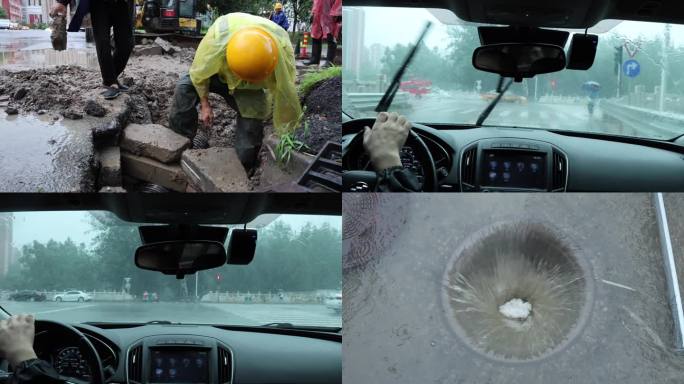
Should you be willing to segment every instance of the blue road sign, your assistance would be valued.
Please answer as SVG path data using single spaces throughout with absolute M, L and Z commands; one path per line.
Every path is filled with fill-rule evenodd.
M 640 72 L 640 65 L 636 60 L 632 59 L 625 61 L 622 66 L 623 73 L 627 76 L 632 78 L 637 76 Z

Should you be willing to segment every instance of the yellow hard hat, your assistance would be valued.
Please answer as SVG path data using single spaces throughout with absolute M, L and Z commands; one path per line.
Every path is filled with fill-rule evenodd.
M 273 38 L 265 31 L 261 29 L 253 27 L 246 27 L 234 33 L 228 42 L 226 49 L 226 55 L 229 68 L 233 73 L 241 79 L 248 82 L 256 83 L 264 80 L 270 76 L 275 68 L 278 60 L 278 52 L 276 44 Z
M 276 3 L 275 2 L 274 10 L 276 10 L 281 9 L 281 11 L 283 7 L 282 3 L 278 3 L 280 2 Z

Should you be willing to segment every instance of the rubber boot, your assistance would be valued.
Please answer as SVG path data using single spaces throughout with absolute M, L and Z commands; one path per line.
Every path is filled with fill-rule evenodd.
M 238 157 L 244 168 L 248 173 L 258 165 L 258 156 L 261 146 L 263 138 L 263 124 L 261 120 L 248 118 L 238 117 L 237 122 L 235 141 L 235 147 Z
M 326 63 L 322 66 L 327 68 L 333 66 L 335 57 L 336 56 L 337 46 L 333 38 L 329 38 L 327 41 L 327 48 Z
M 312 49 L 311 56 L 310 60 L 304 63 L 304 64 L 308 66 L 313 65 L 319 65 L 322 51 L 322 40 L 320 39 L 312 39 Z

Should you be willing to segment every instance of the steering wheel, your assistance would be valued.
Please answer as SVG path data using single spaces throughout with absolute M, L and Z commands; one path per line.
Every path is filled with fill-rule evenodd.
M 95 348 L 88 338 L 81 332 L 72 326 L 58 322 L 49 320 L 35 320 L 35 335 L 48 331 L 53 334 L 55 333 L 64 335 L 70 340 L 78 342 L 74 344 L 78 346 L 88 364 L 91 375 L 91 379 L 90 384 L 104 384 L 105 382 L 102 362 Z M 67 382 L 77 384 L 86 384 L 86 381 L 68 377 L 63 377 Z M 0 377 L 0 383 L 7 382 L 10 377 Z M 34 339 L 34 349 L 36 347 Z
M 423 168 L 424 173 L 421 191 L 425 192 L 433 192 L 437 190 L 438 180 L 437 182 L 436 168 L 430 151 L 425 143 L 420 136 L 411 130 L 405 144 L 409 146 L 414 150 L 414 154 Z M 364 170 L 345 169 L 344 178 L 344 182 L 345 186 L 354 186 L 362 183 L 366 185 L 370 174 L 368 171 L 369 164 Z M 364 153 L 363 142 L 363 129 L 361 129 L 349 143 L 344 155 Z M 371 174 L 375 177 L 375 171 Z

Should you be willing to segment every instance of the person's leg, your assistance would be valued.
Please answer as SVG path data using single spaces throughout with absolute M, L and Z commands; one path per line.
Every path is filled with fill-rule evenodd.
M 173 99 L 169 116 L 169 128 L 178 133 L 191 139 L 195 136 L 198 124 L 198 113 L 196 107 L 199 103 L 199 97 L 188 74 L 180 78 L 175 87 Z
M 327 39 L 327 49 L 326 62 L 325 67 L 330 67 L 334 65 L 333 61 L 334 61 L 336 54 L 337 49 L 337 45 L 334 38 L 332 34 L 328 34 Z
M 237 119 L 235 138 L 235 148 L 239 159 L 246 171 L 249 171 L 258 165 L 258 156 L 263 139 L 263 123 L 260 119 L 246 118 L 239 115 Z
M 312 44 L 311 57 L 309 61 L 305 62 L 305 65 L 317 65 L 321 62 L 320 61 L 322 50 L 322 40 L 320 39 L 316 39 L 312 38 Z
M 219 80 L 218 76 L 213 76 L 210 82 L 210 92 L 217 94 L 223 97 L 231 108 L 233 108 L 238 114 L 235 135 L 235 142 L 234 146 L 241 163 L 248 172 L 257 165 L 257 159 L 261 146 L 263 138 L 263 123 L 261 119 L 245 118 L 241 114 L 235 98 L 231 96 L 227 85 Z M 236 90 L 235 93 L 249 93 L 256 101 L 265 102 L 261 99 L 266 97 L 262 90 Z
M 95 1 L 91 3 L 91 19 L 93 30 L 93 34 L 96 46 L 97 57 L 103 81 L 103 85 L 110 86 L 116 82 L 116 74 L 112 57 L 110 41 L 110 30 L 111 26 L 110 9 L 107 2 Z
M 113 61 L 115 74 L 117 78 L 124 70 L 133 48 L 134 44 L 132 17 L 132 7 L 134 7 L 133 0 L 124 1 L 118 0 L 114 6 L 112 18 L 115 47 L 113 55 Z

